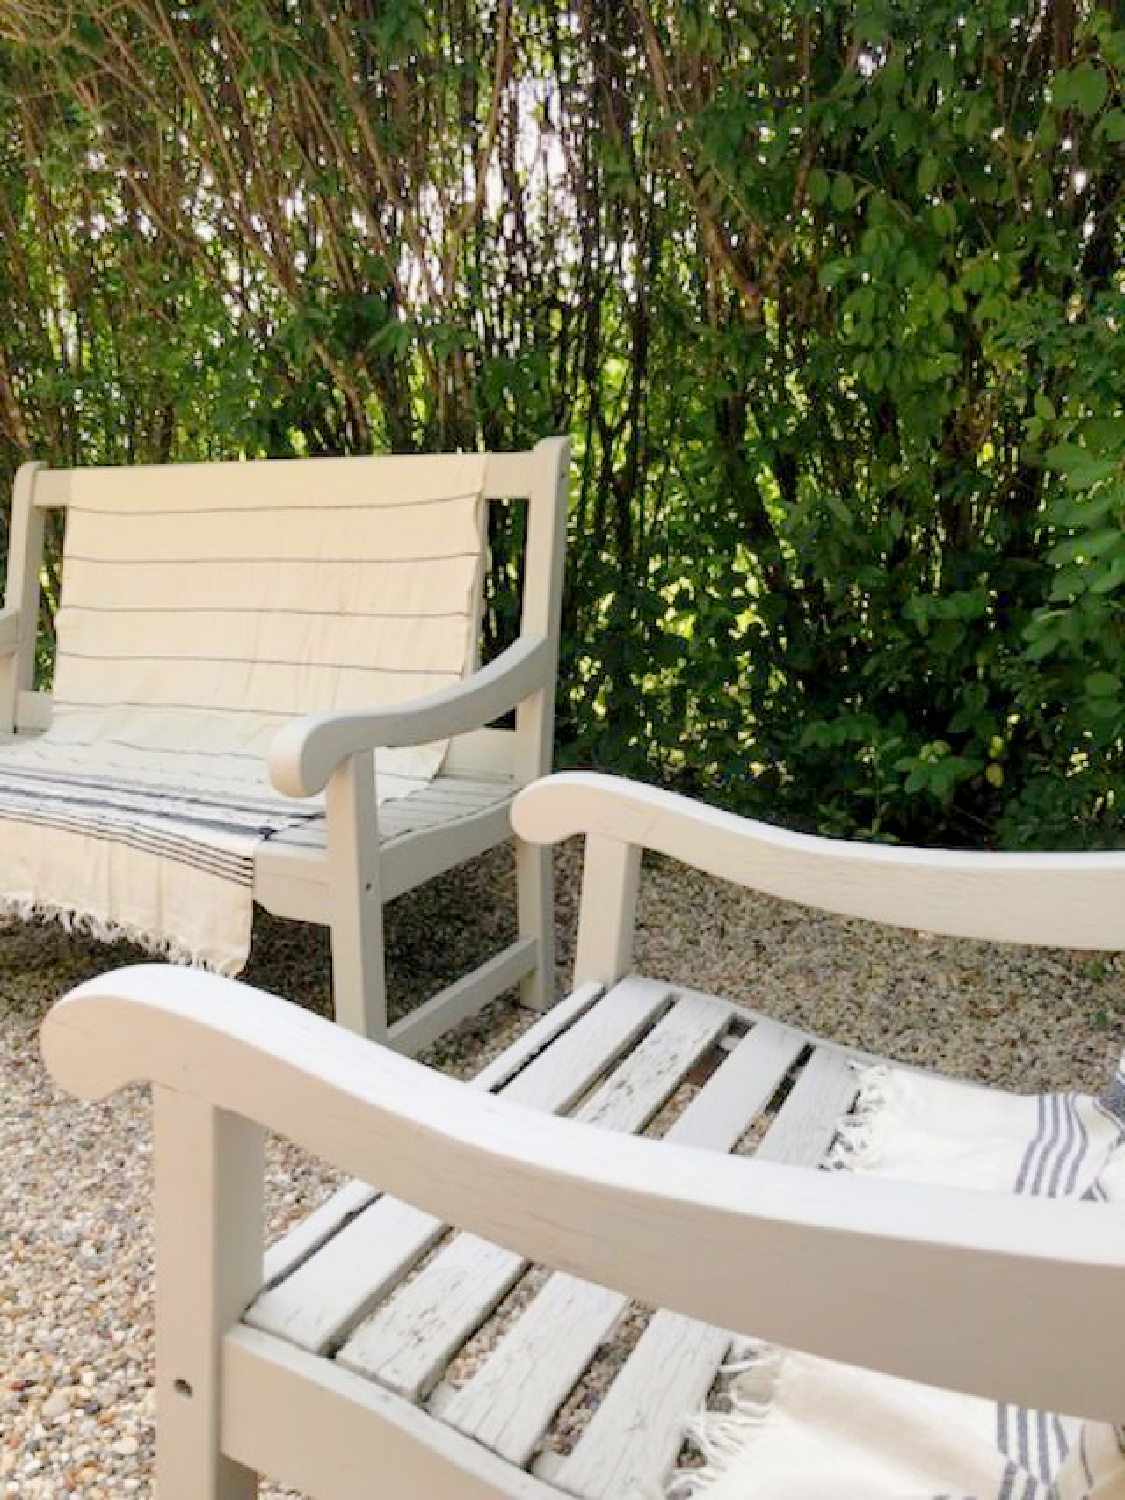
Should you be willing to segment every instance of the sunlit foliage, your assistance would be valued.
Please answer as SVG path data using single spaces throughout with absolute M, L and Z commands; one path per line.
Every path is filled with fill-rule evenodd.
M 1125 362 L 1122 358 L 1125 20 L 1112 5 L 885 0 L 825 5 L 737 0 L 364 0 L 113 0 L 108 4 L 0 0 L 0 470 L 29 455 L 66 463 L 520 444 L 568 429 L 576 446 L 560 719 L 562 757 L 647 775 L 803 826 L 911 840 L 1050 845 L 1120 842 L 1125 730 Z M 511 636 L 508 534 L 493 536 L 492 640 Z

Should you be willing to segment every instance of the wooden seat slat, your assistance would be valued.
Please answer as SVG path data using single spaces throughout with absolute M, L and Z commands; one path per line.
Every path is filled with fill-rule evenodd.
M 661 1484 L 675 1461 L 681 1445 L 683 1415 L 701 1407 L 731 1346 L 731 1334 L 662 1309 L 653 1317 L 571 1454 L 556 1468 L 548 1460 L 543 1470 L 554 1482 L 587 1500 L 614 1500 L 635 1484 Z M 810 1055 L 756 1153 L 759 1159 L 813 1166 L 821 1160 L 856 1093 L 856 1080 L 846 1052 L 817 1048 Z
M 527 1464 L 553 1417 L 629 1304 L 625 1296 L 560 1272 L 552 1276 L 474 1376 L 456 1391 L 443 1392 L 433 1408 L 442 1419 L 519 1466 Z M 668 1131 L 668 1139 L 684 1144 L 729 1151 L 766 1105 L 805 1045 L 801 1034 L 766 1019 L 754 1026 L 709 1079 Z
M 322 1352 L 347 1334 L 444 1234 L 446 1226 L 433 1217 L 390 1197 L 380 1197 L 281 1283 L 257 1298 L 244 1315 L 244 1321 L 259 1330 L 276 1334 L 306 1350 Z M 671 987 L 639 978 L 622 981 L 604 1003 L 584 1013 L 553 1044 L 533 1057 L 503 1088 L 504 1096 L 547 1111 L 565 1111 L 665 1007 Z
M 368 1375 L 397 1392 L 417 1399 L 431 1389 L 453 1354 L 494 1310 L 528 1265 L 522 1257 L 474 1236 L 458 1233 L 425 1268 L 358 1328 L 339 1352 L 339 1361 L 351 1371 Z M 629 1131 L 642 1129 L 699 1059 L 727 1028 L 732 1006 L 711 997 L 695 996 L 680 1000 L 577 1111 L 577 1118 L 604 1128 Z M 617 997 L 611 994 L 600 1008 L 609 1008 Z
M 561 1461 L 548 1453 L 534 1472 L 583 1500 L 618 1500 L 643 1478 L 658 1484 L 670 1471 L 681 1448 L 685 1416 L 700 1409 L 732 1342 L 730 1333 L 662 1309 L 655 1314 L 571 1453 Z
M 809 1166 L 820 1161 L 835 1135 L 838 1121 L 849 1111 L 857 1093 L 856 1073 L 846 1052 L 817 1047 L 808 1060 L 756 1153 L 757 1160 Z
M 353 1179 L 349 1181 L 308 1217 L 267 1249 L 264 1260 L 264 1287 L 272 1287 L 289 1275 L 361 1209 L 369 1205 L 378 1195 L 378 1189 Z M 541 1016 L 496 1058 L 468 1081 L 472 1087 L 494 1091 L 499 1089 L 596 1003 L 602 992 L 602 985 L 589 983 L 579 987 L 565 1000 Z

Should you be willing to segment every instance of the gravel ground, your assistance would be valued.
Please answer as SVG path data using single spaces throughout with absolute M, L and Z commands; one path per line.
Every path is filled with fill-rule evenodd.
M 0 1494 L 24 1499 L 150 1495 L 153 1451 L 152 1352 L 151 1144 L 147 1095 L 135 1087 L 100 1105 L 60 1096 L 44 1073 L 36 1043 L 37 1027 L 52 1000 L 84 977 L 143 957 L 125 945 L 106 949 L 45 925 L 0 929 Z M 1116 957 L 942 940 L 823 916 L 745 893 L 659 861 L 646 865 L 639 920 L 638 969 L 722 993 L 831 1038 L 951 1073 L 1023 1089 L 1100 1087 L 1125 1044 L 1125 965 Z M 392 906 L 387 922 L 391 989 L 401 1011 L 504 939 L 510 930 L 511 860 L 500 850 Z M 323 932 L 262 920 L 247 979 L 323 1012 L 327 1003 L 327 949 Z M 272 1141 L 267 1164 L 271 1235 L 278 1233 L 332 1190 L 335 1175 L 285 1142 Z M 457 1075 L 470 1075 L 533 1019 L 507 999 L 432 1049 L 425 1060 Z M 559 957 L 565 973 L 571 961 L 579 859 L 573 844 L 559 851 Z

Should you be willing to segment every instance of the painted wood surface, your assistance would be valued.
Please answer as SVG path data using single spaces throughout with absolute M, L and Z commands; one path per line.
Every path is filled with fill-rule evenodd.
M 17 470 L 13 487 L 4 604 L 16 626 L 14 650 L 6 649 L 0 661 L 0 730 L 7 732 L 23 727 L 19 715 L 21 693 L 32 689 L 40 596 L 39 574 L 43 547 L 44 525 L 42 512 L 35 507 L 34 498 L 45 468 L 38 462 L 27 462 Z
M 336 765 L 361 751 L 424 744 L 482 726 L 512 709 L 525 697 L 543 687 L 545 673 L 551 668 L 552 658 L 549 642 L 542 638 L 519 640 L 493 661 L 462 682 L 399 706 L 361 711 L 344 711 L 312 716 L 287 724 L 271 741 L 269 757 L 271 777 L 277 789 L 295 797 L 313 796 L 323 789 Z
M 376 1197 L 379 1191 L 358 1180 L 352 1180 L 266 1251 L 264 1281 L 267 1287 L 283 1279 Z M 555 1038 L 593 1007 L 602 994 L 600 985 L 587 985 L 578 988 L 526 1031 L 500 1055 L 467 1082 L 466 1086 L 492 1092 L 498 1091 L 531 1060 L 548 1047 Z
M 519 836 L 533 842 L 553 842 L 582 832 L 599 840 L 657 851 L 735 884 L 834 913 L 925 931 L 998 941 L 1105 950 L 1125 949 L 1125 851 L 1064 853 L 978 853 L 868 844 L 802 834 L 729 814 L 678 795 L 598 773 L 562 773 L 523 790 L 513 808 L 513 824 Z
M 349 1223 L 318 1255 L 301 1266 L 295 1275 L 257 1300 L 246 1316 L 251 1326 L 278 1334 L 302 1348 L 318 1352 L 342 1340 L 391 1287 L 395 1285 L 446 1232 L 443 1220 L 385 1195 Z M 667 987 L 639 981 L 628 987 L 613 1007 L 584 1008 L 555 1045 L 536 1054 L 502 1086 L 501 1095 L 545 1111 L 564 1111 L 604 1068 L 643 1030 L 666 1003 Z
M 158 1169 L 155 1195 L 156 1301 L 156 1412 L 161 1436 L 157 1457 L 157 1481 L 163 1500 L 251 1500 L 257 1493 L 257 1475 L 223 1451 L 221 1428 L 221 1348 L 224 1335 L 239 1318 L 262 1277 L 264 1131 L 245 1118 L 214 1108 L 204 1098 L 166 1086 L 154 1088 L 154 1138 Z
M 224 1347 L 223 1431 L 233 1453 L 246 1466 L 254 1466 L 317 1500 L 496 1500 L 558 1500 L 558 1491 L 513 1468 L 461 1435 L 432 1421 L 426 1413 L 363 1378 L 250 1329 L 240 1328 L 229 1334 Z M 193 1500 L 213 1500 L 199 1493 Z
M 554 1268 L 705 1322 L 910 1377 L 1039 1406 L 1117 1420 L 1125 1409 L 1125 1369 L 1119 1355 L 1124 1319 L 1125 1212 L 1113 1205 L 1015 1198 L 810 1171 L 787 1165 L 734 1159 L 668 1142 L 638 1140 L 469 1089 L 259 992 L 203 974 L 146 966 L 91 981 L 55 1007 L 43 1028 L 43 1044 L 56 1079 L 73 1091 L 98 1098 L 136 1077 L 162 1080 L 285 1133 L 314 1152 L 433 1215 Z M 847 1283 L 850 1295 L 826 1308 L 820 1288 Z M 611 1014 L 618 996 L 612 991 L 597 1008 Z
M 381 1383 L 415 1400 L 432 1389 L 451 1356 L 496 1307 L 528 1265 L 522 1256 L 473 1235 L 456 1235 L 410 1282 L 349 1338 L 337 1357 L 348 1369 L 378 1377 Z M 690 1068 L 726 1028 L 731 1010 L 725 1003 L 701 997 L 680 1001 L 578 1109 L 575 1118 L 608 1130 L 639 1131 L 664 1103 Z
M 520 1466 L 528 1463 L 554 1415 L 627 1308 L 627 1297 L 559 1272 L 552 1277 L 473 1377 L 446 1397 L 439 1408 L 441 1418 Z M 763 1110 L 802 1050 L 803 1038 L 794 1031 L 764 1020 L 742 1039 L 673 1124 L 667 1139 L 712 1150 L 729 1151 Z M 642 1422 L 647 1383 L 642 1377 L 638 1399 L 641 1410 L 633 1424 Z M 721 1348 L 710 1374 L 727 1346 L 720 1340 Z M 625 1429 L 617 1430 L 616 1441 L 621 1445 Z

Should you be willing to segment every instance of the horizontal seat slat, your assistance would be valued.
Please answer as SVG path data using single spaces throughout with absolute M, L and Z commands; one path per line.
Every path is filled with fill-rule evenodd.
M 701 1407 L 732 1341 L 730 1333 L 662 1309 L 654 1316 L 570 1455 L 560 1463 L 548 1454 L 535 1471 L 564 1490 L 589 1500 L 620 1500 L 642 1476 L 658 1483 L 669 1473 L 682 1445 L 684 1420 Z
M 443 1223 L 393 1198 L 380 1197 L 281 1283 L 260 1295 L 243 1316 L 249 1326 L 280 1335 L 301 1348 L 320 1353 L 345 1335 L 445 1232 Z M 552 1045 L 536 1053 L 519 1072 L 509 1076 L 502 1090 L 506 1098 L 548 1111 L 565 1111 L 665 1007 L 670 987 L 638 978 L 625 980 L 594 1010 L 585 1009 Z
M 625 1296 L 560 1272 L 549 1280 L 476 1374 L 434 1406 L 443 1421 L 481 1442 L 515 1464 L 526 1465 L 558 1409 L 628 1305 Z M 729 1151 L 765 1107 L 804 1046 L 801 1034 L 770 1021 L 761 1021 L 744 1037 L 671 1127 L 667 1137 L 677 1143 Z
M 701 1406 L 732 1343 L 732 1334 L 663 1309 L 657 1311 L 571 1454 L 556 1468 L 548 1461 L 543 1471 L 555 1482 L 588 1500 L 614 1500 L 637 1484 L 662 1485 L 681 1450 L 684 1419 Z M 818 1048 L 812 1052 L 756 1153 L 757 1158 L 815 1167 L 831 1143 L 840 1117 L 848 1111 L 858 1087 L 846 1053 Z
M 433 1385 L 451 1356 L 503 1299 L 528 1264 L 522 1257 L 469 1234 L 456 1235 L 421 1273 L 360 1326 L 340 1351 L 338 1359 L 348 1369 L 368 1375 L 400 1393 L 416 1399 Z M 680 1000 L 579 1110 L 576 1118 L 610 1129 L 639 1131 L 672 1093 L 689 1070 L 726 1029 L 731 1012 L 730 1004 L 700 995 Z
M 759 1161 L 800 1165 L 815 1165 L 820 1161 L 835 1135 L 838 1122 L 850 1109 L 858 1090 L 856 1075 L 847 1054 L 837 1050 L 817 1047 L 812 1053 L 778 1115 L 755 1154 Z

